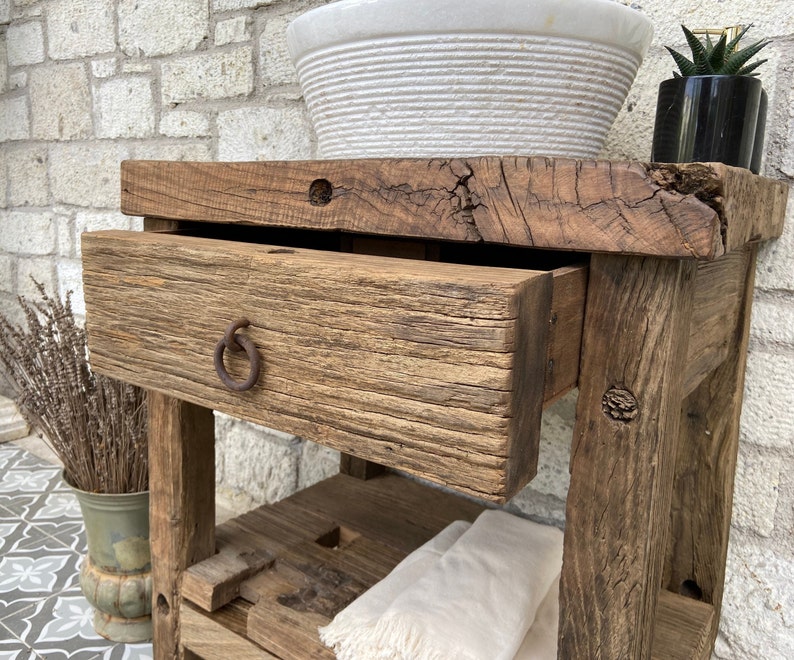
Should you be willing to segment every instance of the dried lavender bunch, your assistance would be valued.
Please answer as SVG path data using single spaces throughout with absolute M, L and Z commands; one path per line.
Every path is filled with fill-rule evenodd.
M 16 326 L 0 314 L 0 362 L 9 381 L 17 392 L 17 404 L 30 425 L 39 429 L 48 443 L 63 463 L 67 479 L 80 490 L 101 493 L 119 493 L 140 492 L 148 489 L 147 419 L 144 392 L 139 388 L 92 372 L 89 366 L 85 331 L 77 325 L 72 312 L 70 291 L 63 302 L 47 294 L 42 284 L 35 282 L 41 301 L 30 301 L 22 297 L 18 298 L 24 317 L 24 325 Z

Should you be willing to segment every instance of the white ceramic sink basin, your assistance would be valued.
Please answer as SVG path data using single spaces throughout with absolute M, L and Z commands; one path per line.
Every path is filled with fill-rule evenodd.
M 650 21 L 639 12 L 609 0 L 341 0 L 310 11 L 293 21 L 287 32 L 288 44 L 317 134 L 321 157 L 441 157 L 503 154 L 596 157 L 626 95 L 653 35 Z

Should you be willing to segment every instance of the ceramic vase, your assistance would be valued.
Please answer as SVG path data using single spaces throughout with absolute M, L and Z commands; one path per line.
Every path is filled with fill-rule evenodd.
M 149 493 L 113 494 L 98 494 L 86 492 L 72 487 L 77 497 L 84 519 L 88 550 L 83 562 L 80 575 L 80 584 L 84 595 L 94 609 L 94 628 L 98 634 L 113 641 L 129 643 L 146 641 L 152 638 L 152 592 L 151 559 L 149 541 Z

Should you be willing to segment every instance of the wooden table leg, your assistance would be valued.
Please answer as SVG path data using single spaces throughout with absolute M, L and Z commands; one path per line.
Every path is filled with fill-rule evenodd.
M 349 475 L 359 479 L 366 480 L 373 478 L 384 473 L 386 469 L 383 465 L 360 458 L 343 452 L 340 457 L 340 473 Z
M 743 299 L 727 358 L 686 399 L 683 407 L 676 467 L 676 472 L 664 582 L 668 590 L 702 600 L 715 608 L 715 624 L 719 621 L 732 508 L 733 484 L 738 450 L 739 428 L 757 246 L 749 246 L 745 249 L 744 260 L 737 262 L 738 275 L 744 282 Z M 710 638 L 710 646 L 716 637 L 716 624 Z
M 169 660 L 180 657 L 179 640 L 180 574 L 185 568 L 214 554 L 215 546 L 214 418 L 211 410 L 187 403 L 150 390 L 149 395 L 150 531 L 153 583 L 153 648 L 155 660 Z
M 559 659 L 650 659 L 653 635 L 653 620 L 661 581 L 672 488 L 696 266 L 693 262 L 621 256 L 594 255 L 591 263 L 584 331 L 577 411 L 571 458 L 571 484 L 568 496 L 560 600 Z

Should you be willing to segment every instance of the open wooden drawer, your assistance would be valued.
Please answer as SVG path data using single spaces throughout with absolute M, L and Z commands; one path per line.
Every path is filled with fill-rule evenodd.
M 548 390 L 545 375 L 554 362 L 577 362 L 585 280 L 584 269 L 566 268 L 551 272 L 422 261 L 218 240 L 177 234 L 107 231 L 83 236 L 83 262 L 88 334 L 92 365 L 97 371 L 254 422 L 311 439 L 344 452 L 397 468 L 488 500 L 505 501 L 523 487 L 536 473 L 542 403 L 557 394 Z M 235 392 L 222 382 L 213 360 L 221 353 L 223 367 L 234 381 L 245 381 L 252 367 L 246 352 L 232 353 L 220 344 L 229 325 L 244 318 L 251 322 L 235 335 L 249 339 L 262 367 L 251 389 Z M 549 357 L 550 323 L 571 326 L 571 341 L 560 342 L 559 357 Z M 565 311 L 551 314 L 554 289 Z

